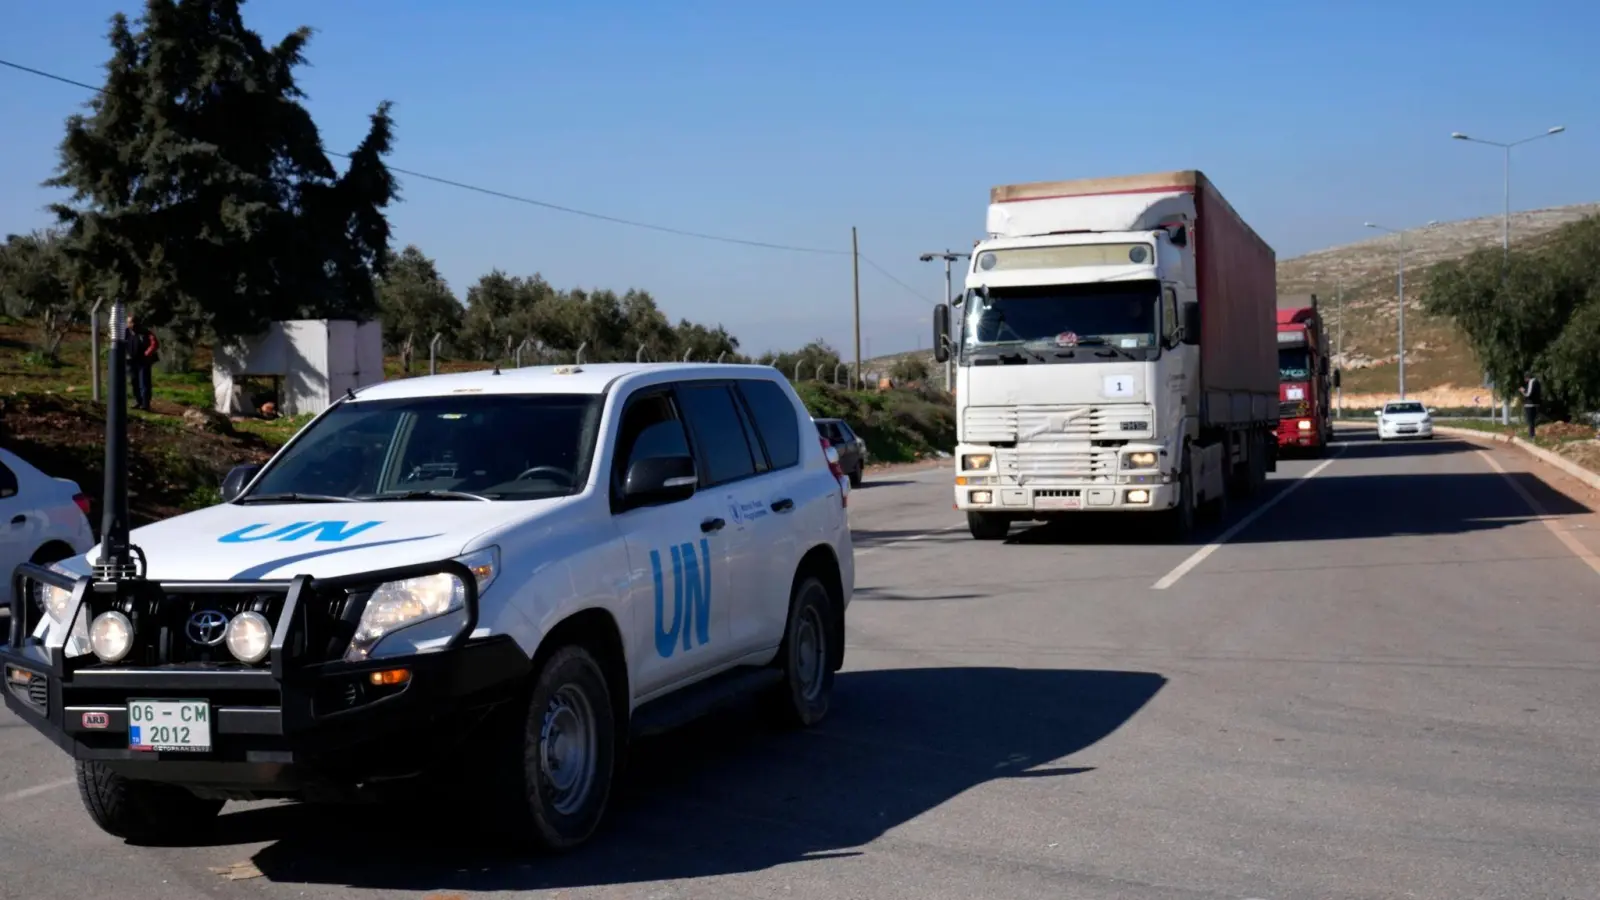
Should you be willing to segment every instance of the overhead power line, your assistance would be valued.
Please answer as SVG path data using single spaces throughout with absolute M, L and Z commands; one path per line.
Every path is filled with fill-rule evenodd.
M 850 256 L 850 250 L 801 246 L 712 234 L 618 217 L 545 201 L 386 164 L 387 169 L 395 173 L 455 188 L 567 214 L 690 238 L 790 252 L 837 256 Z M 105 93 L 105 88 L 0 58 L 0 65 L 29 74 L 98 93 Z M 933 303 L 929 298 L 889 272 L 879 264 L 864 255 L 859 258 L 885 277 L 924 302 Z M 329 155 L 349 159 L 349 154 L 326 150 Z

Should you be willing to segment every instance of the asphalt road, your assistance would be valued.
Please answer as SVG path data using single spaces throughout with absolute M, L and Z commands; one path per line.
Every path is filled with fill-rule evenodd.
M 569 897 L 1086 898 L 1591 898 L 1600 893 L 1600 517 L 1550 486 L 1563 484 L 1514 448 L 1480 449 L 1455 440 L 1379 447 L 1367 431 L 1340 445 L 1328 461 L 1284 461 L 1264 497 L 1180 546 L 1142 541 L 1136 521 L 1014 532 L 1006 545 L 972 541 L 951 506 L 948 470 L 882 474 L 852 495 L 860 574 L 848 655 L 831 717 L 811 734 L 771 735 L 735 711 L 647 743 L 608 829 L 591 847 L 562 859 L 509 860 L 458 846 L 450 816 L 399 809 L 332 813 L 284 804 L 229 805 L 213 846 L 174 848 L 127 847 L 96 832 L 80 809 L 66 759 L 31 731 L 0 712 L 0 897 L 447 897 L 495 893 Z

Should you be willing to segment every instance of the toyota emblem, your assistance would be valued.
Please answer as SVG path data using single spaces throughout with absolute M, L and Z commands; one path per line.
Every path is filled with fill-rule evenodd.
M 192 642 L 206 646 L 215 646 L 224 640 L 229 619 L 223 613 L 213 610 L 206 610 L 194 613 L 187 622 L 186 633 Z

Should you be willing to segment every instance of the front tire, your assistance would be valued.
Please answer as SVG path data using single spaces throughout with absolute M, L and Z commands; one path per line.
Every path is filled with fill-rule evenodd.
M 561 647 L 549 655 L 536 675 L 517 727 L 511 736 L 509 776 L 493 788 L 509 792 L 503 818 L 515 843 L 530 844 L 542 851 L 561 852 L 583 845 L 598 829 L 609 806 L 617 771 L 618 747 L 617 723 L 604 669 L 586 647 L 574 644 Z
M 858 466 L 849 476 L 849 481 L 852 489 L 860 487 L 864 479 L 864 472 L 862 466 Z
M 95 824 L 108 834 L 135 843 L 179 843 L 199 837 L 214 827 L 214 821 L 224 805 L 223 800 L 201 798 L 181 786 L 132 780 L 115 773 L 100 763 L 89 761 L 75 761 L 75 777 L 81 801 Z
M 970 512 L 967 515 L 969 531 L 973 538 L 979 540 L 998 541 L 1006 539 L 1009 533 L 1010 523 L 1008 519 L 999 515 L 990 513 Z
M 1177 505 L 1166 513 L 1168 538 L 1174 541 L 1181 541 L 1188 538 L 1195 526 L 1196 512 L 1191 456 L 1189 449 L 1184 447 L 1182 459 L 1182 470 L 1179 481 L 1179 500 Z
M 776 662 L 783 675 L 783 681 L 771 694 L 769 700 L 770 709 L 779 726 L 794 728 L 810 727 L 821 721 L 829 711 L 835 674 L 832 662 L 835 656 L 834 641 L 843 637 L 835 635 L 832 628 L 834 599 L 821 578 L 814 574 L 801 574 L 792 590 L 788 622 Z

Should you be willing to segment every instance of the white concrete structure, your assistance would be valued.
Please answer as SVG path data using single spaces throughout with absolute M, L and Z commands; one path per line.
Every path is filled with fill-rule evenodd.
M 345 391 L 384 381 L 381 322 L 375 321 L 360 323 L 348 320 L 298 320 L 273 323 L 263 334 L 235 346 L 218 348 L 214 355 L 213 374 L 215 409 L 229 415 L 253 412 L 238 380 L 252 376 L 280 378 L 278 413 L 288 416 L 320 413 Z

